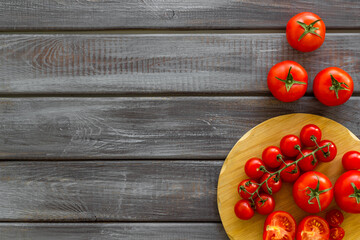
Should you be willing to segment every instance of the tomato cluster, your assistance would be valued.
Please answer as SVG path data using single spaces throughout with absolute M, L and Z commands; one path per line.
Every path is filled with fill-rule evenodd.
M 284 102 L 291 102 L 297 100 L 303 96 L 306 92 L 308 84 L 308 75 L 305 69 L 299 63 L 292 61 L 283 61 L 273 66 L 270 70 L 267 79 L 268 87 L 274 97 Z M 289 20 L 286 27 L 286 35 L 288 43 L 294 48 L 302 52 L 309 52 L 318 49 L 323 43 L 325 39 L 326 28 L 322 19 L 314 13 L 308 12 L 303 12 L 296 15 Z M 313 82 L 313 91 L 316 98 L 325 105 L 330 106 L 336 106 L 345 103 L 352 95 L 354 88 L 353 80 L 349 74 L 340 68 L 334 67 L 329 67 L 319 72 L 316 76 Z
M 300 137 L 291 134 L 283 137 L 280 142 L 279 147 L 275 146 L 269 146 L 264 149 L 260 158 L 255 157 L 248 160 L 244 167 L 245 172 L 249 178 L 244 180 L 239 183 L 237 190 L 242 199 L 237 202 L 234 208 L 235 213 L 238 218 L 245 220 L 250 219 L 256 212 L 266 215 L 271 213 L 275 208 L 275 201 L 272 195 L 280 190 L 283 182 L 295 182 L 293 188 L 293 196 L 297 205 L 304 210 L 310 213 L 316 213 L 327 208 L 333 199 L 333 193 L 331 181 L 324 174 L 313 171 L 316 167 L 319 161 L 326 162 L 332 161 L 338 152 L 334 143 L 328 140 L 322 140 L 322 134 L 320 128 L 313 124 L 309 124 L 301 128 Z

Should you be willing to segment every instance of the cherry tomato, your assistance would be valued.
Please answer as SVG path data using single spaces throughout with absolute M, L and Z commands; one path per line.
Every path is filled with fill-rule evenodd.
M 282 154 L 279 147 L 274 146 L 270 146 L 263 150 L 262 157 L 263 161 L 267 167 L 274 168 L 276 168 L 280 166 L 282 162 L 281 161 L 278 157 L 279 155 L 283 155 Z
M 281 211 L 276 211 L 268 215 L 268 216 L 265 221 L 264 228 L 263 239 L 266 240 L 271 240 L 275 239 L 280 240 L 294 240 L 295 238 L 296 228 L 296 224 L 295 220 L 292 215 L 287 212 Z
M 282 181 L 287 182 L 293 182 L 297 180 L 300 175 L 300 171 L 299 167 L 295 164 L 292 165 L 286 168 L 280 173 L 280 178 L 281 176 Z M 294 162 L 290 160 L 286 160 L 285 163 L 288 164 L 292 163 Z M 280 166 L 280 170 L 281 169 L 286 166 L 285 165 L 283 162 L 282 165 Z
M 334 209 L 326 213 L 326 219 L 330 226 L 333 227 L 339 227 L 342 223 L 344 221 L 344 217 L 340 210 L 336 210 L 338 209 Z
M 316 76 L 313 82 L 313 89 L 315 97 L 323 104 L 329 106 L 335 106 L 340 105 L 346 102 L 351 96 L 353 92 L 354 88 L 353 80 L 349 74 L 343 70 L 339 68 L 335 67 L 329 67 L 319 72 Z
M 251 219 L 254 215 L 254 211 L 251 206 L 251 202 L 248 200 L 243 199 L 241 200 L 240 200 L 235 204 L 234 209 L 235 215 L 239 218 L 243 220 L 247 220 Z
M 294 147 L 297 146 L 301 146 L 301 144 L 300 140 L 297 136 L 293 135 L 286 135 L 281 139 L 280 146 L 281 151 L 285 156 L 290 157 L 295 157 L 299 154 L 299 150 Z
M 306 157 L 298 162 L 298 165 L 301 170 L 305 172 L 314 170 L 318 164 L 318 162 L 316 158 L 315 160 L 313 155 L 310 155 Z M 313 152 L 311 151 L 313 150 L 306 149 L 304 150 L 302 150 L 302 152 L 305 156 Z M 297 160 L 299 159 L 304 156 L 301 154 L 299 154 L 296 159 Z
M 333 240 L 342 240 L 344 238 L 345 234 L 345 232 L 343 228 L 339 227 L 335 227 L 335 228 L 330 229 L 330 238 L 328 239 Z
M 330 229 L 328 224 L 324 218 L 317 216 L 313 215 L 311 216 L 305 217 L 299 224 L 298 229 L 296 235 L 296 239 L 299 240 L 329 240 Z
M 265 167 L 263 162 L 261 159 L 257 158 L 252 158 L 248 160 L 245 165 L 245 172 L 249 178 L 256 179 L 258 179 L 265 173 L 259 169 L 261 168 L 259 167 L 263 166 Z
M 275 202 L 274 198 L 270 195 L 263 193 L 260 194 L 260 197 L 255 198 L 255 208 L 258 213 L 263 215 L 267 215 L 274 211 L 275 206 Z
M 313 136 L 316 138 L 316 142 L 319 143 L 321 139 L 322 135 L 321 131 L 319 127 L 313 124 L 309 124 L 305 126 L 304 126 L 301 131 L 300 134 L 300 139 L 302 144 L 307 147 L 314 147 L 316 146 L 315 142 L 311 140 L 312 135 Z
M 313 13 L 309 12 L 303 12 L 296 15 L 289 20 L 286 27 L 286 35 L 288 43 L 294 48 L 300 51 L 305 52 L 310 52 L 315 50 L 319 48 L 323 43 L 325 39 L 326 28 L 324 23 L 319 16 Z
M 242 181 L 241 181 L 238 186 L 238 191 L 240 195 L 243 199 L 249 199 L 251 198 L 251 194 L 255 192 L 257 190 L 258 186 L 256 181 L 250 179 L 246 179 Z
M 335 199 L 338 206 L 344 211 L 350 213 L 360 213 L 360 171 L 354 170 L 350 170 L 341 175 L 337 180 L 334 187 Z
M 342 164 L 345 170 L 349 171 L 350 170 L 356 170 L 360 169 L 360 153 L 356 151 L 350 151 L 346 153 L 345 153 L 342 159 Z
M 329 147 L 325 147 L 315 153 L 317 160 L 324 162 L 329 162 L 333 160 L 336 156 L 337 154 L 337 150 L 336 146 L 332 141 L 328 140 L 322 140 L 319 144 L 320 147 L 330 144 Z
M 264 191 L 265 192 L 271 195 L 281 190 L 282 182 L 280 178 L 279 179 L 275 179 L 277 178 L 276 175 L 274 175 L 268 180 L 267 184 L 265 183 L 261 186 Z M 270 175 L 269 173 L 265 173 L 260 179 L 260 183 L 266 180 Z M 267 188 L 267 185 L 271 190 L 270 192 Z
M 278 63 L 271 68 L 268 74 L 267 81 L 268 87 L 273 96 L 279 100 L 285 102 L 292 102 L 302 97 L 305 93 L 307 89 L 308 83 L 308 75 L 305 69 L 301 65 L 296 62 L 292 61 L 284 61 L 279 63 Z
M 330 204 L 333 198 L 333 193 L 332 184 L 328 177 L 319 172 L 311 171 L 305 173 L 299 177 L 293 186 L 293 195 L 295 202 L 300 208 L 309 213 L 317 213 L 326 209 Z

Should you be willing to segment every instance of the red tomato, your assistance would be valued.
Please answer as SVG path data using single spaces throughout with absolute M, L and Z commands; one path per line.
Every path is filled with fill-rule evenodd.
M 267 216 L 264 226 L 263 240 L 271 240 L 275 239 L 280 240 L 294 240 L 295 238 L 296 228 L 296 224 L 295 220 L 292 215 L 286 212 L 282 211 L 276 211 Z
M 313 124 L 309 124 L 305 126 L 304 126 L 301 131 L 300 134 L 300 139 L 302 144 L 307 147 L 315 147 L 316 145 L 314 141 L 312 140 L 312 136 L 316 138 L 316 142 L 319 143 L 321 139 L 322 135 L 321 131 L 319 127 Z
M 267 193 L 271 195 L 281 190 L 282 183 L 281 179 L 276 179 L 276 175 L 273 175 L 267 182 L 267 184 L 265 183 L 261 186 L 263 190 Z M 265 173 L 262 177 L 261 176 L 260 183 L 264 182 L 270 175 L 269 173 Z M 270 192 L 267 188 L 267 185 L 271 189 Z
M 240 195 L 243 199 L 249 199 L 251 198 L 251 194 L 255 192 L 257 190 L 258 186 L 257 182 L 253 180 L 249 179 L 244 179 L 246 180 L 241 181 L 238 186 L 238 191 Z
M 278 63 L 271 68 L 268 74 L 267 81 L 268 87 L 274 97 L 281 101 L 286 102 L 291 102 L 297 100 L 302 97 L 305 93 L 307 89 L 308 83 L 308 75 L 305 69 L 299 64 L 293 61 L 284 61 L 279 63 Z
M 356 151 L 350 151 L 346 153 L 345 153 L 342 159 L 342 164 L 345 170 L 349 171 L 350 170 L 356 170 L 360 169 L 360 153 Z
M 307 171 L 311 171 L 315 169 L 318 164 L 317 158 L 316 160 L 313 155 L 310 155 L 306 157 L 298 162 L 298 165 L 301 170 L 305 172 Z M 302 152 L 305 156 L 313 152 L 311 151 L 313 150 L 306 149 L 304 150 L 302 150 Z M 299 154 L 296 159 L 297 160 L 299 159 L 304 156 L 301 154 Z
M 330 226 L 333 227 L 339 227 L 342 223 L 344 221 L 344 217 L 340 210 L 336 210 L 338 209 L 334 209 L 326 213 L 326 219 Z
M 285 156 L 290 157 L 295 157 L 299 154 L 299 150 L 294 147 L 299 146 L 301 146 L 301 144 L 300 140 L 297 136 L 293 135 L 286 135 L 281 139 L 280 146 L 281 151 Z
M 275 202 L 274 198 L 270 195 L 263 193 L 260 194 L 260 197 L 255 198 L 255 207 L 256 211 L 260 214 L 267 215 L 274 211 L 275 206 Z
M 354 88 L 353 80 L 349 74 L 343 70 L 339 68 L 335 67 L 329 67 L 319 72 L 316 76 L 313 82 L 313 89 L 315 97 L 323 104 L 329 106 L 335 106 L 340 105 L 346 102 L 351 96 L 353 92 Z
M 317 213 L 321 211 L 326 209 L 330 204 L 333 198 L 333 193 L 332 184 L 328 177 L 319 172 L 311 171 L 307 172 L 300 176 L 293 186 L 293 196 L 296 204 L 302 209 L 307 212 L 312 213 Z
M 345 233 L 344 229 L 340 227 L 338 227 L 330 229 L 330 238 L 328 239 L 335 240 L 342 240 L 344 238 L 345 234 Z
M 303 12 L 298 14 L 291 18 L 287 24 L 286 29 L 286 35 L 288 43 L 294 48 L 300 51 L 304 52 L 308 52 L 313 51 L 319 48 L 323 43 L 325 39 L 326 28 L 324 23 L 319 16 L 313 13 L 309 12 Z
M 329 226 L 325 219 L 322 218 L 318 216 L 313 215 L 311 216 L 305 217 L 299 224 L 298 229 L 296 235 L 296 239 L 299 240 L 329 240 L 329 236 L 330 232 Z
M 336 145 L 331 141 L 327 140 L 323 140 L 319 143 L 319 147 L 325 146 L 326 145 L 330 143 L 330 145 L 329 147 L 325 147 L 315 153 L 317 160 L 324 162 L 329 162 L 333 160 L 336 156 L 337 154 L 337 150 Z
M 340 208 L 346 212 L 351 213 L 360 213 L 360 171 L 354 170 L 350 170 L 341 175 L 337 180 L 334 187 L 335 199 L 337 204 Z
M 282 162 L 278 157 L 282 155 L 282 154 L 279 147 L 273 146 L 268 146 L 262 153 L 262 157 L 263 161 L 267 167 L 274 168 L 276 168 L 280 166 Z
M 285 182 L 293 182 L 297 180 L 297 179 L 300 175 L 300 171 L 299 167 L 295 164 L 292 165 L 284 169 L 280 174 L 281 179 Z M 285 163 L 288 164 L 292 163 L 294 162 L 290 160 L 286 160 Z M 280 169 L 284 168 L 285 166 L 284 162 L 280 167 Z
M 264 164 L 262 160 L 258 158 L 250 158 L 246 163 L 244 169 L 245 167 L 245 172 L 249 178 L 255 179 L 259 179 L 264 173 L 264 172 L 260 170 L 260 167 L 265 165 Z
M 243 220 L 247 220 L 251 219 L 254 215 L 254 211 L 251 206 L 251 202 L 248 200 L 243 199 L 241 200 L 240 200 L 235 204 L 234 209 L 235 215 L 239 218 Z

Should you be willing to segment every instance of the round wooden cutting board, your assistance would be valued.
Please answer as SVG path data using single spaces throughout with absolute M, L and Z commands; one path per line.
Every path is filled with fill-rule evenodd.
M 299 136 L 301 128 L 307 124 L 313 123 L 320 127 L 324 139 L 332 140 L 336 144 L 338 151 L 336 158 L 331 163 L 320 163 L 315 171 L 321 172 L 328 176 L 334 185 L 337 179 L 344 171 L 341 163 L 341 159 L 344 153 L 350 150 L 355 150 L 360 151 L 360 142 L 358 138 L 342 125 L 334 121 L 324 117 L 310 114 L 289 114 L 270 119 L 258 125 L 246 133 L 235 145 L 228 155 L 224 163 L 219 176 L 217 198 L 218 204 L 218 208 L 223 225 L 230 239 L 249 240 L 262 240 L 263 227 L 266 216 L 261 215 L 256 213 L 254 217 L 247 221 L 241 220 L 236 217 L 234 213 L 234 205 L 240 198 L 237 192 L 237 185 L 242 180 L 248 178 L 244 171 L 244 166 L 247 160 L 253 157 L 261 157 L 263 149 L 271 145 L 279 146 L 280 141 L 282 137 L 288 134 L 294 134 Z M 288 183 L 284 183 L 280 192 L 274 194 L 276 205 L 275 211 L 280 210 L 286 211 L 292 214 L 298 223 L 304 217 L 310 215 L 299 208 L 295 203 L 293 199 L 291 190 L 292 184 Z M 360 214 L 348 214 L 344 212 L 345 220 L 342 226 L 346 231 L 345 239 L 359 239 L 359 233 Z M 325 211 L 317 214 L 324 217 L 326 211 L 337 207 L 334 199 L 330 206 Z

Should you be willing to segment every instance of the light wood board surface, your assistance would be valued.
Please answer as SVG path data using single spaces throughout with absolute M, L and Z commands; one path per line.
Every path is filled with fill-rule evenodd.
M 289 114 L 270 119 L 258 125 L 246 133 L 242 137 L 235 145 L 228 155 L 222 168 L 220 173 L 218 185 L 218 208 L 223 225 L 230 239 L 243 240 L 247 239 L 258 240 L 262 239 L 263 227 L 266 216 L 257 214 L 251 219 L 247 221 L 241 220 L 236 217 L 234 213 L 234 205 L 240 198 L 237 192 L 237 185 L 242 180 L 248 178 L 244 171 L 244 166 L 247 160 L 253 157 L 261 157 L 262 150 L 270 145 L 278 146 L 282 137 L 288 134 L 292 134 L 299 135 L 301 128 L 307 124 L 315 124 L 321 128 L 323 136 L 322 139 L 328 139 L 333 141 L 337 147 L 338 152 L 336 157 L 332 162 L 326 163 L 320 163 L 315 170 L 323 173 L 328 176 L 334 185 L 336 180 L 344 171 L 342 167 L 341 160 L 344 153 L 350 150 L 355 150 L 360 151 L 360 140 L 346 128 L 340 124 L 330 119 L 315 115 L 307 114 Z M 280 210 L 286 211 L 292 214 L 298 223 L 305 216 L 310 215 L 299 208 L 295 203 L 292 196 L 292 184 L 286 182 L 279 193 L 274 194 L 276 205 L 275 211 Z M 360 220 L 360 215 L 350 214 L 344 213 L 345 220 L 342 226 L 346 232 L 346 239 L 356 239 L 358 236 L 358 224 Z M 327 210 L 337 207 L 334 200 Z M 325 211 L 323 211 L 317 215 L 324 216 Z

